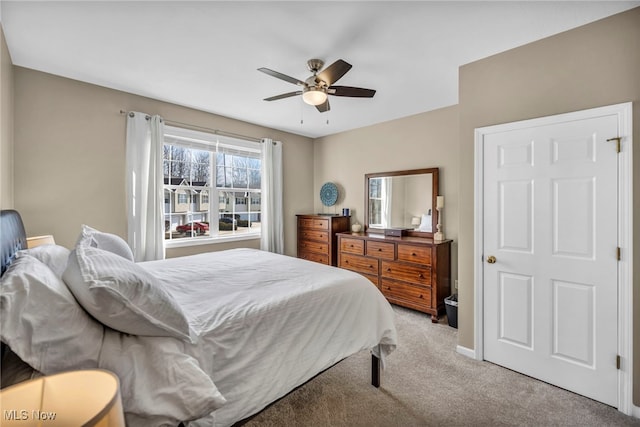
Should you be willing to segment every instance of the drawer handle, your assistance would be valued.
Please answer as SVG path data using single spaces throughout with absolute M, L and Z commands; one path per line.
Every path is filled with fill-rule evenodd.
M 417 254 L 415 253 L 410 254 L 413 256 L 417 256 Z
M 369 265 L 369 268 L 372 269 L 373 269 L 373 265 Z
M 389 286 L 387 286 L 387 290 L 391 290 L 391 287 Z
M 355 245 L 351 244 L 350 247 L 353 248 L 354 246 Z
M 391 268 L 387 268 L 386 271 L 389 272 L 391 271 Z
M 423 295 L 421 293 L 419 296 L 420 299 L 423 299 Z
M 424 276 L 421 272 L 418 276 L 420 278 L 424 278 Z
M 344 261 L 345 264 L 349 264 L 349 261 L 347 260 Z
M 378 248 L 378 251 L 381 252 L 382 250 L 382 248 Z

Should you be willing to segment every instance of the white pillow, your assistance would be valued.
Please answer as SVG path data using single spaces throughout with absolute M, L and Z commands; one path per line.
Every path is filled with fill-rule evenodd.
M 25 254 L 32 256 L 46 265 L 59 277 L 61 277 L 66 267 L 70 252 L 70 250 L 62 246 L 51 244 L 44 244 L 30 249 L 19 251 L 17 256 L 19 257 Z
M 190 328 L 188 322 L 179 305 L 156 278 L 133 262 L 107 251 L 89 246 L 79 245 L 71 253 L 63 278 L 74 295 L 88 312 L 105 325 L 122 332 L 135 335 L 150 336 L 170 336 L 190 340 Z
M 50 374 L 71 369 L 97 368 L 105 328 L 89 316 L 78 303 L 62 281 L 52 270 L 39 260 L 27 254 L 23 254 L 12 263 L 0 280 L 0 339 L 10 347 L 23 361 L 44 374 Z
M 102 232 L 83 224 L 81 233 L 78 239 L 77 245 L 90 246 L 111 252 L 131 261 L 134 261 L 134 257 L 131 249 L 127 243 L 120 237 L 114 234 Z

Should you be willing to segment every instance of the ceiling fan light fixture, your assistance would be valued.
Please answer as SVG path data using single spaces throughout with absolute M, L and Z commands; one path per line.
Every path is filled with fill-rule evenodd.
M 310 88 L 302 94 L 303 101 L 308 104 L 314 106 L 320 105 L 326 102 L 327 98 L 327 94 L 325 91 L 314 88 Z

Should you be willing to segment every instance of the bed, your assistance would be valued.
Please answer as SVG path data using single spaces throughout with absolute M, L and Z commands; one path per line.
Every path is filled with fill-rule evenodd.
M 37 371 L 47 374 L 74 369 L 103 368 L 118 374 L 127 425 L 134 427 L 152 425 L 229 426 L 254 414 L 324 370 L 358 351 L 372 349 L 372 385 L 379 386 L 379 368 L 397 344 L 392 308 L 374 285 L 356 273 L 286 256 L 250 249 L 238 249 L 135 264 L 121 238 L 83 226 L 76 248 L 70 250 L 54 246 L 24 250 L 26 241 L 23 224 L 16 211 L 1 211 L 2 290 L 1 311 L 3 352 L 12 352 Z

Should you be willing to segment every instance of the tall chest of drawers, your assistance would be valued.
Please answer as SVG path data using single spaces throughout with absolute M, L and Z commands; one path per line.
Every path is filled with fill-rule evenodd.
M 353 233 L 338 233 L 338 266 L 360 273 L 366 277 L 381 290 L 389 302 L 431 314 L 433 323 L 438 321 L 438 316 L 445 311 L 444 299 L 451 294 L 451 240 L 439 241 L 418 237 L 388 237 L 379 234 Z
M 338 215 L 302 215 L 297 215 L 297 257 L 300 258 L 325 264 L 335 266 L 337 265 L 337 242 L 336 233 L 340 233 L 349 230 L 350 224 L 349 217 Z

